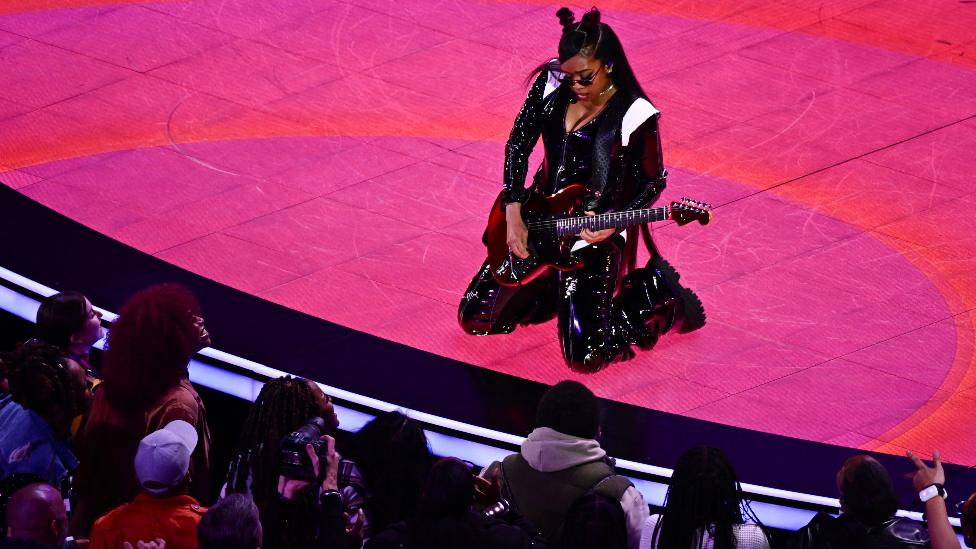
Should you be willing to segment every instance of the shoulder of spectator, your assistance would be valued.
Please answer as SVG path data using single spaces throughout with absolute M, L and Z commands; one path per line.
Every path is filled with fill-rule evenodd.
M 736 534 L 736 538 L 740 541 L 739 549 L 770 549 L 769 540 L 766 532 L 760 524 L 752 523 L 745 523 L 740 525 Z
M 63 355 L 62 358 L 66 367 L 76 366 L 82 369 L 85 369 L 83 364 L 71 357 L 67 355 Z
M 121 540 L 114 540 L 110 540 L 104 528 L 97 528 L 93 526 L 89 536 L 89 540 L 88 549 L 108 549 L 116 547 L 116 546 L 121 547 Z M 96 521 L 96 525 L 98 525 L 98 521 Z
M 195 502 L 189 502 L 186 504 L 186 508 L 190 513 L 201 516 L 201 517 L 207 512 L 208 508 L 194 501 Z
M 112 510 L 98 518 L 94 523 L 91 528 L 89 536 L 89 549 L 106 549 L 118 546 L 121 547 L 122 539 L 117 539 L 119 530 L 114 523 L 118 512 L 126 505 L 123 505 Z
M 158 423 L 160 428 L 175 420 L 182 420 L 195 426 L 199 417 L 199 408 L 193 399 L 187 399 L 172 395 L 169 399 L 161 404 L 158 408 L 158 420 L 151 423 Z

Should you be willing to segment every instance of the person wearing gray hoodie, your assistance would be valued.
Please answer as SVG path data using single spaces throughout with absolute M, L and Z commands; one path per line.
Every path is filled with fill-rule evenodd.
M 642 494 L 627 478 L 615 473 L 613 462 L 595 439 L 599 432 L 599 402 L 593 393 L 582 384 L 574 381 L 563 381 L 550 388 L 539 402 L 536 413 L 536 427 L 521 444 L 521 451 L 485 468 L 481 476 L 490 480 L 497 477 L 502 495 L 514 509 L 523 515 L 540 530 L 553 547 L 559 546 L 567 511 L 576 499 L 588 493 L 600 493 L 619 501 L 626 517 L 628 548 L 636 548 L 639 544 L 641 528 L 649 513 Z

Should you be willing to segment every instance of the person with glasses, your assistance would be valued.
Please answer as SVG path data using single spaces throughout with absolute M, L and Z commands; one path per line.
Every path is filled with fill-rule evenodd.
M 631 68 L 618 37 L 594 7 L 578 21 L 568 8 L 557 11 L 563 30 L 558 47 L 558 58 L 540 65 L 527 98 L 518 115 L 506 145 L 503 196 L 510 254 L 524 259 L 528 256 L 526 227 L 521 208 L 532 193 L 551 195 L 572 184 L 584 184 L 589 190 L 583 207 L 587 215 L 644 208 L 656 200 L 665 185 L 666 173 L 663 164 L 658 124 L 659 112 L 648 100 Z M 663 332 L 693 330 L 704 324 L 704 313 L 698 297 L 678 284 L 678 273 L 656 252 L 646 227 L 632 226 L 624 229 L 582 230 L 572 248 L 574 256 L 583 261 L 583 268 L 566 272 L 548 271 L 522 286 L 501 286 L 493 277 L 487 260 L 471 282 L 459 305 L 459 323 L 466 332 L 476 335 L 511 333 L 518 324 L 541 323 L 557 317 L 563 357 L 572 369 L 594 373 L 613 362 L 633 358 L 632 345 L 649 350 Z M 529 187 L 525 187 L 529 156 L 541 135 L 544 144 L 545 158 Z M 635 269 L 637 248 L 642 233 L 652 259 L 646 267 Z

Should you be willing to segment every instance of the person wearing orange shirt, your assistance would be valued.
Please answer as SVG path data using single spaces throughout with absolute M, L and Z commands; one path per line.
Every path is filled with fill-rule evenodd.
M 197 549 L 197 527 L 206 509 L 187 493 L 190 459 L 198 440 L 195 428 L 185 421 L 176 420 L 141 439 L 135 459 L 135 468 L 142 492 L 133 501 L 116 508 L 98 519 L 92 527 L 90 549 L 109 549 L 121 547 L 127 542 L 135 546 L 139 540 L 163 539 L 169 549 Z

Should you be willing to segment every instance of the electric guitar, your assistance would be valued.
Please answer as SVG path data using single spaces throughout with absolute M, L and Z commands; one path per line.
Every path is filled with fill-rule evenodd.
M 711 205 L 686 198 L 663 207 L 615 212 L 590 216 L 581 215 L 582 198 L 590 191 L 582 184 L 573 184 L 550 196 L 532 194 L 521 208 L 522 218 L 528 230 L 527 246 L 529 254 L 528 258 L 522 259 L 511 253 L 507 243 L 507 225 L 500 195 L 495 202 L 490 213 L 486 233 L 489 266 L 496 281 L 503 286 L 517 286 L 531 281 L 549 267 L 562 271 L 574 270 L 582 266 L 582 262 L 570 253 L 575 237 L 584 229 L 598 230 L 626 227 L 670 219 L 682 226 L 696 220 L 704 226 L 711 221 Z

